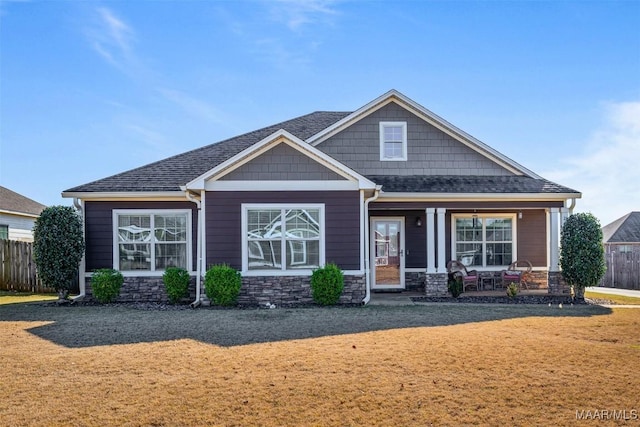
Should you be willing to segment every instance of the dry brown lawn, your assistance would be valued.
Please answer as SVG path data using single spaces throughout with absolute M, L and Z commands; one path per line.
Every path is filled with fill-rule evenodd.
M 625 410 L 628 419 L 640 408 L 640 310 L 577 306 L 564 308 L 541 306 L 426 305 L 411 307 L 328 308 L 322 309 L 140 311 L 121 307 L 51 307 L 40 304 L 0 305 L 0 425 L 30 425 L 89 426 L 120 425 L 141 426 L 232 425 L 380 425 L 384 426 L 441 425 L 619 425 L 621 420 L 590 421 L 576 420 L 576 411 Z M 625 425 L 639 425 L 637 420 L 628 420 Z

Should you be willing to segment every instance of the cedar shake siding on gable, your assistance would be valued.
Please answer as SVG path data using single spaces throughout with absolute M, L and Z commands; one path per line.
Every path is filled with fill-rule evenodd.
M 304 155 L 286 144 L 282 143 L 263 154 L 238 168 L 221 178 L 220 181 L 231 180 L 263 180 L 282 181 L 305 180 L 344 180 L 344 178 L 305 155 Z
M 358 191 L 336 191 L 280 192 L 270 191 L 268 192 L 207 192 L 205 198 L 206 220 L 206 236 L 207 268 L 215 264 L 226 263 L 239 270 L 242 268 L 241 204 L 246 203 L 282 204 L 313 203 L 325 204 L 325 259 L 327 263 L 334 262 L 343 270 L 360 270 L 360 197 Z
M 137 209 L 154 211 L 168 209 L 190 209 L 192 213 L 192 269 L 196 270 L 197 209 L 194 203 L 190 202 L 138 202 L 134 201 L 120 202 L 102 202 L 86 201 L 84 207 L 86 251 L 86 272 L 101 268 L 113 268 L 113 210 L 122 209 Z M 144 276 L 146 274 L 141 270 L 140 275 Z
M 450 175 L 495 176 L 513 175 L 510 172 L 394 103 L 390 103 L 325 141 L 319 144 L 317 148 L 363 175 Z M 379 124 L 383 121 L 407 121 L 408 161 L 380 161 L 380 153 Z

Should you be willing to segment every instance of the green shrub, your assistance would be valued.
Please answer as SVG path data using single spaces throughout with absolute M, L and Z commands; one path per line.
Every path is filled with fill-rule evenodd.
M 184 297 L 188 296 L 188 290 L 190 278 L 189 274 L 186 269 L 177 267 L 168 267 L 163 275 L 163 283 L 164 283 L 166 292 L 170 302 L 174 304 L 178 303 Z
M 459 276 L 455 276 L 455 277 L 448 280 L 448 290 L 454 298 L 456 298 L 462 293 L 463 289 L 463 282 L 461 277 Z
M 315 302 L 321 305 L 332 305 L 337 303 L 344 287 L 344 278 L 343 273 L 335 263 L 330 263 L 313 271 L 311 278 L 311 283 L 312 297 Z
M 507 296 L 511 298 L 515 297 L 518 293 L 519 291 L 518 286 L 517 284 L 512 282 L 507 286 L 506 291 Z
M 66 299 L 70 287 L 78 273 L 78 266 L 82 258 L 85 246 L 84 242 L 82 220 L 76 211 L 71 206 L 52 206 L 44 209 L 39 217 L 35 222 L 33 230 L 34 238 L 33 251 L 39 277 L 46 286 L 55 288 L 58 293 L 60 299 Z
M 231 267 L 225 264 L 215 265 L 209 268 L 206 273 L 204 282 L 206 295 L 212 303 L 216 305 L 227 306 L 235 305 L 240 292 L 242 281 L 240 273 Z
M 112 269 L 98 269 L 93 274 L 91 280 L 91 287 L 93 295 L 100 303 L 108 303 L 114 301 L 119 296 L 121 287 L 123 283 L 123 276 L 119 271 Z
M 584 287 L 597 285 L 605 273 L 606 269 L 603 241 L 603 234 L 598 219 L 590 213 L 577 213 L 568 217 L 562 228 L 560 262 L 563 276 L 568 286 L 573 286 L 577 297 L 582 299 L 584 295 Z

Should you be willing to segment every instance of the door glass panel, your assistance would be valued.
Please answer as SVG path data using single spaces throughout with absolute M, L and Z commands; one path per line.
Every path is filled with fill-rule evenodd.
M 375 259 L 375 284 L 387 286 L 401 286 L 400 274 L 401 266 L 401 244 L 400 240 L 401 222 L 396 220 L 391 220 L 387 221 L 381 220 L 376 220 L 374 229 L 375 231 L 374 253 Z

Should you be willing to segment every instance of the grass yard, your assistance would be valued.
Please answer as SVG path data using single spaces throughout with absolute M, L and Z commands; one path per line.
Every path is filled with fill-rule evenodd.
M 247 425 L 279 426 L 284 425 L 422 425 L 620 425 L 621 420 L 577 420 L 576 410 L 585 417 L 597 411 L 625 411 L 626 418 L 640 417 L 640 309 L 609 309 L 597 306 L 564 306 L 430 305 L 395 307 L 277 309 L 273 310 L 186 310 L 146 311 L 120 306 L 55 306 L 35 303 L 0 305 L 0 425 L 128 426 Z M 638 419 L 625 422 L 637 426 Z
M 599 292 L 592 292 L 587 288 L 585 291 L 585 297 L 588 298 L 598 300 L 604 300 L 608 301 L 613 304 L 622 305 L 640 305 L 640 298 L 631 297 L 627 296 L 620 295 L 610 294 Z

